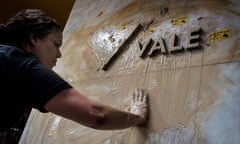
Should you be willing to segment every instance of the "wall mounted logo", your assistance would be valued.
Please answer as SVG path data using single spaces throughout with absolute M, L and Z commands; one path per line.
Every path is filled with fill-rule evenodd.
M 183 45 L 179 45 L 179 42 L 180 38 L 175 34 L 174 33 L 170 39 L 170 43 L 168 48 L 166 45 L 166 42 L 164 38 L 160 37 L 156 40 L 154 40 L 151 38 L 145 43 L 138 42 L 138 46 L 140 51 L 140 57 L 143 58 L 147 56 L 151 57 L 156 55 L 159 54 L 163 54 L 167 55 L 167 54 L 180 52 L 192 50 L 201 48 L 200 44 L 200 40 L 201 28 L 197 28 L 195 29 L 191 29 L 188 33 L 187 42 L 185 46 Z
M 151 57 L 159 54 L 163 54 L 165 55 L 170 54 L 192 50 L 201 48 L 200 43 L 200 36 L 202 31 L 201 28 L 197 28 L 189 30 L 187 40 L 187 44 L 184 46 L 182 45 L 178 45 L 179 43 L 180 38 L 175 34 L 173 34 L 170 40 L 170 47 L 167 47 L 166 42 L 164 38 L 160 37 L 156 41 L 151 38 L 146 41 L 143 43 L 140 41 L 138 41 L 138 52 L 139 57 L 144 58 L 148 56 Z M 143 26 L 139 23 L 133 30 L 126 40 L 114 51 L 112 56 L 103 64 L 102 69 L 103 70 L 107 70 L 109 67 L 113 62 L 122 52 L 124 48 L 132 42 L 143 29 Z
M 167 55 L 200 49 L 202 48 L 201 43 L 201 36 L 203 31 L 201 27 L 197 26 L 198 27 L 188 29 L 184 29 L 184 34 L 178 34 L 173 32 L 167 35 L 166 37 L 157 35 L 159 36 L 150 37 L 155 33 L 156 27 L 151 26 L 152 22 L 148 23 L 128 26 L 129 25 L 125 24 L 123 29 L 122 27 L 119 34 L 119 29 L 110 27 L 106 30 L 101 30 L 93 36 L 97 37 L 93 40 L 95 42 L 94 47 L 95 50 L 101 63 L 101 69 L 105 71 L 109 69 L 110 65 L 112 65 L 117 58 L 128 48 L 130 48 L 129 45 L 136 42 L 137 49 L 136 53 L 139 57 L 143 59 L 147 57 L 151 57 L 159 55 Z M 209 33 L 209 37 L 208 39 L 210 43 L 217 42 L 231 37 L 231 32 L 230 28 L 224 28 L 218 31 Z M 172 27 L 181 26 L 189 21 L 187 16 L 183 16 L 175 19 L 170 20 Z M 144 36 L 142 41 L 137 36 L 142 32 L 143 35 L 147 34 L 147 36 Z M 157 33 L 162 32 L 160 29 Z M 127 27 L 129 31 L 125 31 Z M 103 35 L 107 35 L 103 39 Z M 158 26 L 158 28 L 162 28 Z

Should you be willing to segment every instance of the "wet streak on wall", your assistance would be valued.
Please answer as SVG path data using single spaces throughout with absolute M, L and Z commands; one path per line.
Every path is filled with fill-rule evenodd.
M 204 143 L 215 144 L 227 143 L 236 144 L 240 143 L 240 77 L 239 73 L 240 67 L 239 25 L 240 19 L 240 2 L 236 0 L 214 0 L 210 1 L 204 0 L 183 0 L 179 1 L 171 0 L 117 0 L 113 1 L 109 0 L 96 1 L 92 0 L 76 0 L 64 32 L 64 43 L 61 50 L 63 55 L 54 69 L 58 73 L 78 90 L 101 103 L 109 104 L 115 107 L 123 109 L 127 107 L 130 102 L 132 92 L 138 87 L 146 89 L 150 97 L 150 116 L 149 123 L 143 128 L 136 127 L 117 131 L 100 131 L 87 128 L 71 121 L 52 114 L 41 114 L 37 111 L 33 111 L 20 143 L 52 143 L 63 144 L 67 143 L 90 144 L 113 144 L 117 143 L 128 144 L 195 144 Z M 144 47 L 148 50 L 145 56 L 140 57 Z M 153 55 L 149 54 L 150 50 L 155 50 Z M 201 29 L 201 33 L 196 33 L 196 29 Z M 107 67 L 103 68 L 106 63 L 111 63 Z M 194 44 L 198 46 L 188 50 Z M 137 25 L 141 25 L 140 29 L 136 29 Z M 135 31 L 135 36 L 130 35 Z M 195 35 L 199 35 L 196 41 Z

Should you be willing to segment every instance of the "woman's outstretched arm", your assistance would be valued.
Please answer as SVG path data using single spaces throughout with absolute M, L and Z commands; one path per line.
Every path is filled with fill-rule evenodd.
M 130 106 L 130 112 L 125 111 L 114 108 L 110 106 L 101 104 L 83 95 L 74 89 L 70 88 L 62 91 L 55 96 L 46 103 L 45 108 L 49 111 L 56 114 L 64 117 L 79 123 L 86 126 L 96 129 L 107 130 L 122 129 L 127 128 L 138 125 L 143 123 L 147 120 L 148 112 L 147 94 L 142 90 L 137 90 L 134 92 L 132 102 Z

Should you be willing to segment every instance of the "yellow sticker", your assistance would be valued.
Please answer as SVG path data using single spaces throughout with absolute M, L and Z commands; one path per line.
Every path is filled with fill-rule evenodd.
M 117 27 L 118 30 L 123 30 L 127 28 L 128 27 L 128 23 L 125 23 Z
M 188 21 L 188 17 L 187 16 L 183 16 L 183 17 L 176 18 L 171 20 L 172 26 L 181 26 Z
M 152 26 L 151 26 L 147 29 L 146 33 L 147 31 L 147 34 L 151 34 L 155 32 L 156 31 L 156 27 Z
M 229 28 L 225 28 L 218 31 L 214 32 L 212 32 L 210 34 L 210 38 L 209 40 L 212 44 L 212 42 L 216 42 L 224 40 L 230 37 L 231 37 L 231 29 Z

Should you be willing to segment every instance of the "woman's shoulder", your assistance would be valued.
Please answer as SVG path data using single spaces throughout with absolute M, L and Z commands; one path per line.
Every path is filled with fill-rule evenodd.
M 13 45 L 7 44 L 0 44 L 0 50 L 3 51 L 24 51 L 22 49 L 17 47 Z
M 8 57 L 21 56 L 25 56 L 23 57 L 28 56 L 32 56 L 32 54 L 18 47 L 12 45 L 4 44 L 0 44 L 0 54 L 3 55 L 4 55 Z
M 0 61 L 4 62 L 5 66 L 6 64 L 10 66 L 11 65 L 20 66 L 29 61 L 33 61 L 31 60 L 36 59 L 34 55 L 33 54 L 22 49 L 15 46 L 9 45 L 4 45 L 0 44 Z

